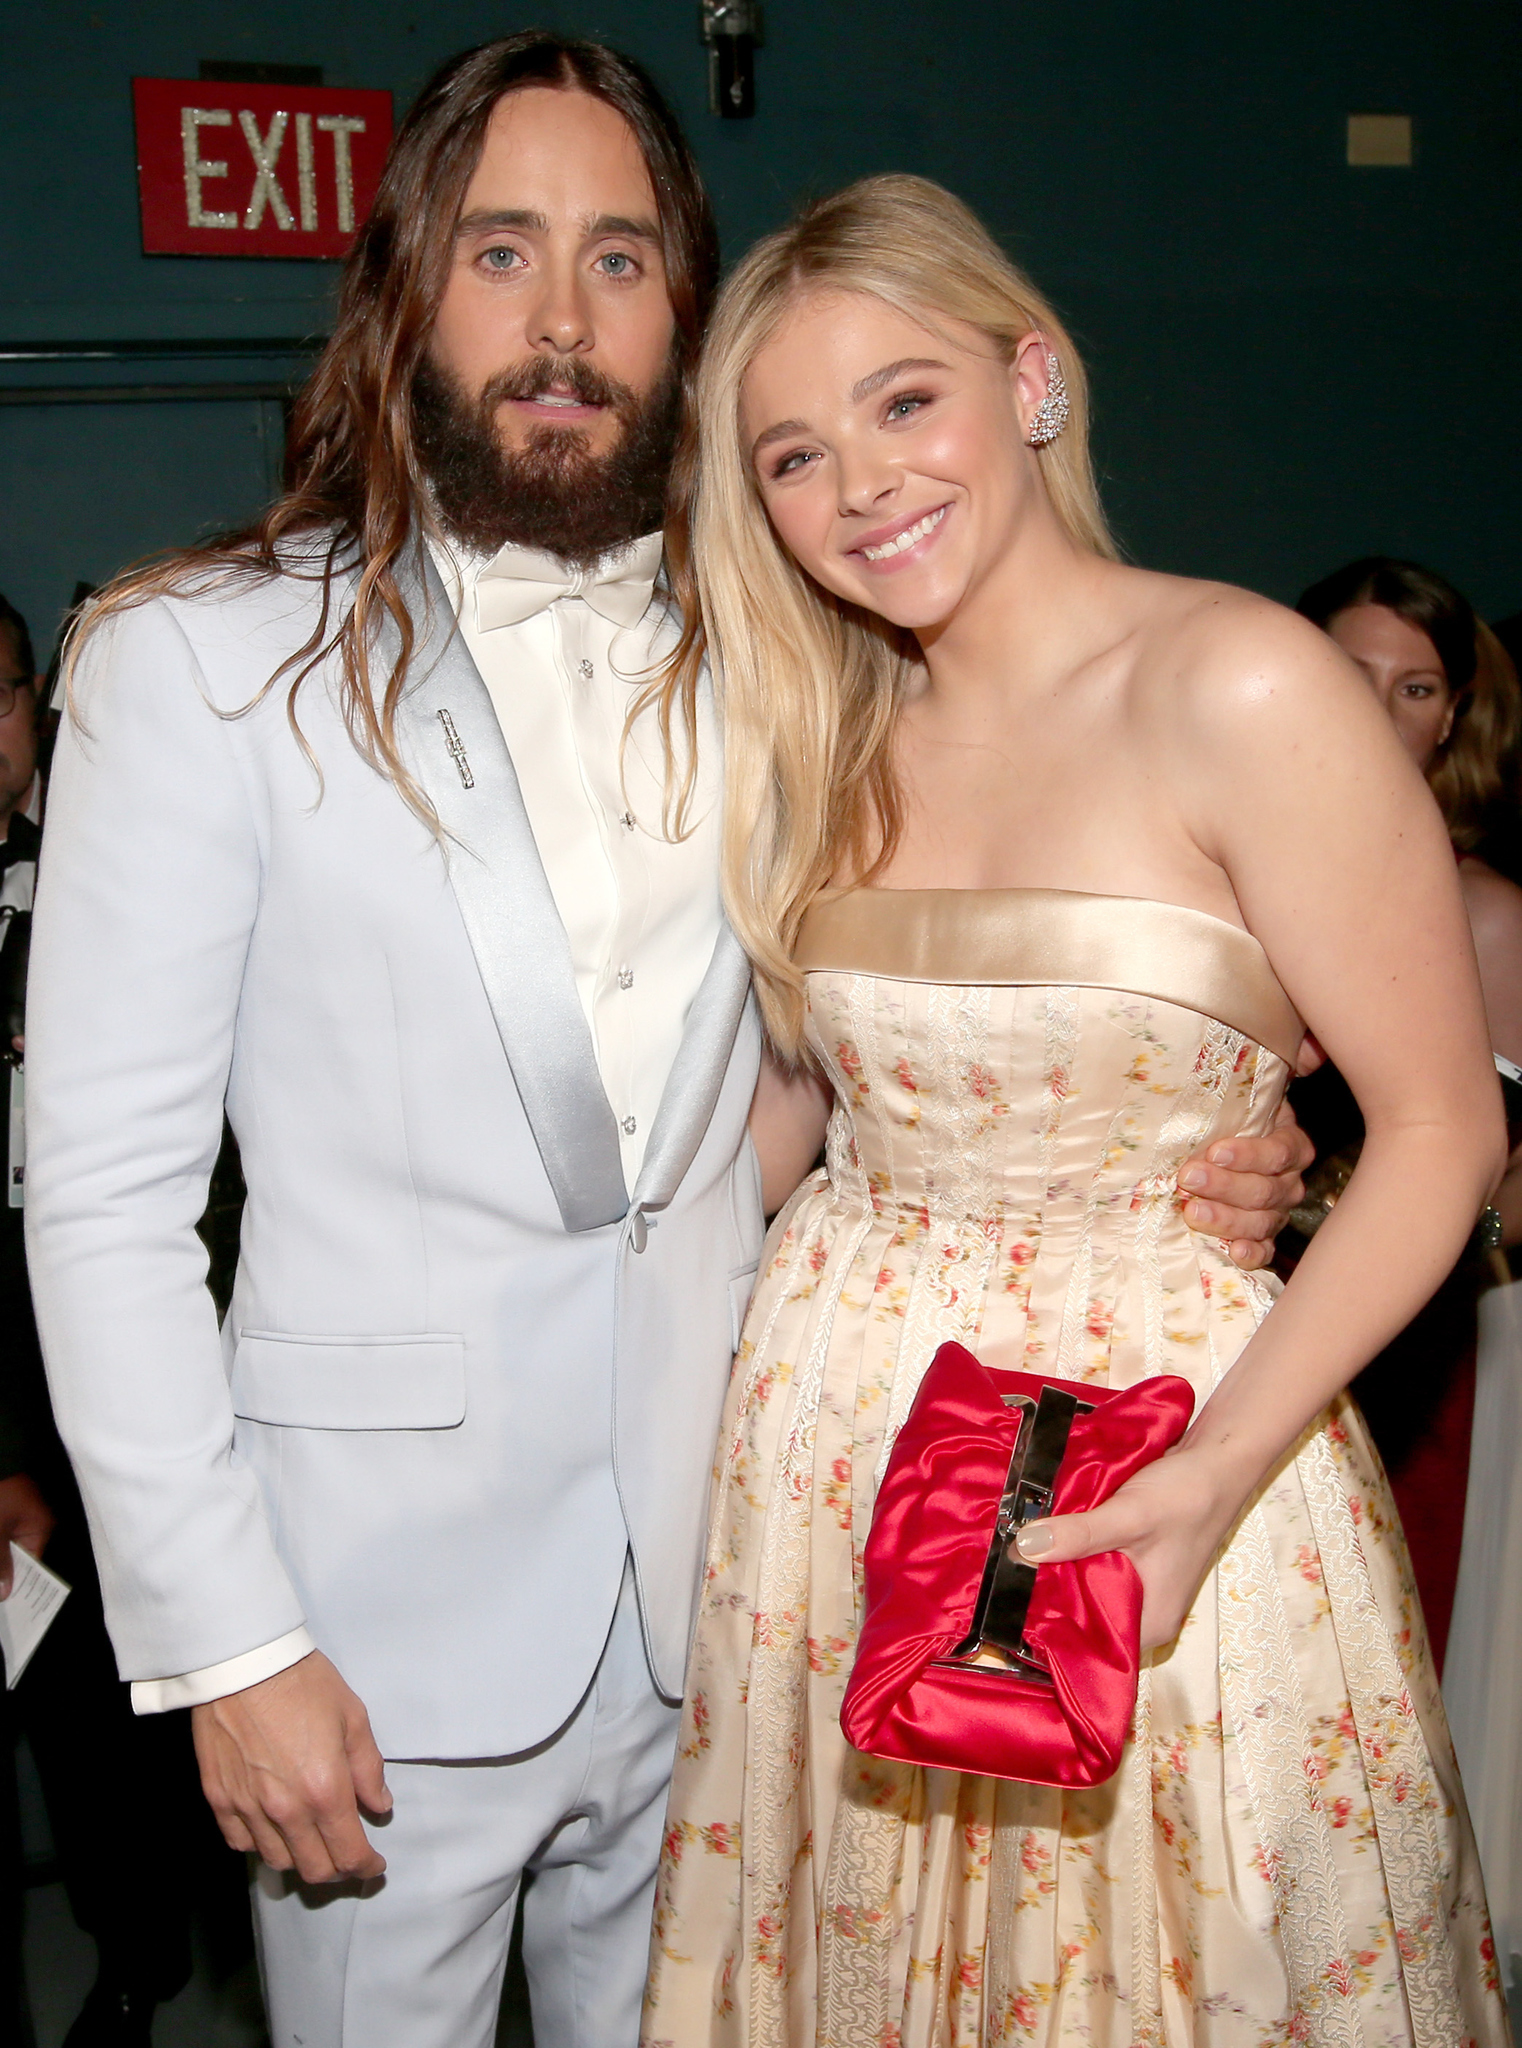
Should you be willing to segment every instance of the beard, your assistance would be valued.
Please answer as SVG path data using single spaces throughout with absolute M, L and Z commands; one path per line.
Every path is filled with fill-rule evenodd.
M 489 558 L 507 543 L 548 552 L 578 570 L 661 526 L 681 411 L 680 374 L 673 360 L 646 394 L 609 378 L 583 359 L 537 357 L 493 377 L 474 400 L 427 358 L 413 380 L 412 411 L 415 444 L 445 528 L 471 552 Z M 622 432 L 605 456 L 592 455 L 585 429 L 539 422 L 519 448 L 503 449 L 496 426 L 496 410 L 506 400 L 540 397 L 552 384 L 567 387 L 583 402 L 605 406 L 618 415 Z

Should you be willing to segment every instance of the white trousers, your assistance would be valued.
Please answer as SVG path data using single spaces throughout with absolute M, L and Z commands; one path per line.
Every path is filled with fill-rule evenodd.
M 548 1741 L 521 1755 L 475 1762 L 387 1762 L 395 1812 L 373 1835 L 388 1863 L 384 1878 L 369 1886 L 310 1889 L 262 1867 L 254 1887 L 255 1918 L 273 2048 L 491 2048 L 515 1906 L 525 1870 L 534 1874 L 524 1902 L 524 1948 L 536 2048 L 636 2048 L 648 1957 L 652 1904 L 679 1713 L 655 1692 L 646 1661 L 631 1577 L 627 1569 L 610 1633 L 591 1687 L 572 1718 Z

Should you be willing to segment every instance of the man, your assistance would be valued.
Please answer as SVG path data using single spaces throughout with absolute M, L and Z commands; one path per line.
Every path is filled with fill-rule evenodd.
M 53 1565 L 71 1585 L 71 1595 L 14 1690 L 0 1697 L 0 1874 L 5 1896 L 0 1908 L 0 2037 L 30 2040 L 19 1962 L 21 1856 L 10 1748 L 24 1730 L 41 1778 L 56 1855 L 75 1921 L 97 1945 L 97 1978 L 66 2037 L 65 2048 L 148 2048 L 155 2006 L 178 1991 L 189 1977 L 191 1903 L 214 1892 L 222 1906 L 237 1908 L 237 1863 L 216 1840 L 198 1800 L 190 1734 L 177 1717 L 135 1721 L 113 1663 L 82 1506 L 51 1412 L 27 1283 L 20 1205 L 0 1200 L 0 1599 L 10 1595 L 12 1542 Z M 15 1051 L 38 848 L 44 776 L 39 759 L 39 689 L 29 633 L 20 614 L 0 596 L 0 1015 Z M 100 1827 L 100 1783 L 113 1785 L 113 1828 Z M 12 1179 L 22 1163 L 12 1144 Z
M 532 1869 L 523 1939 L 539 2048 L 633 2046 L 716 1418 L 763 1226 L 752 1154 L 741 1149 L 760 1047 L 745 965 L 717 901 L 716 758 L 704 709 L 688 836 L 663 832 L 663 753 L 652 717 L 622 742 L 633 691 L 676 641 L 655 581 L 666 471 L 717 262 L 709 207 L 673 119 L 638 68 L 608 51 L 535 32 L 446 66 L 403 125 L 297 428 L 296 486 L 237 558 L 205 552 L 134 588 L 87 637 L 59 761 L 33 969 L 31 1252 L 61 1419 L 91 1508 L 120 1658 L 146 1709 L 193 1704 L 205 1786 L 230 1840 L 262 1856 L 257 1908 L 277 2048 L 471 2048 L 488 2042 L 519 1879 Z M 250 1188 L 239 1279 L 220 1345 L 190 1230 L 215 1150 L 224 1093 Z M 1285 1185 L 1250 1178 L 1237 1191 L 1282 1202 Z

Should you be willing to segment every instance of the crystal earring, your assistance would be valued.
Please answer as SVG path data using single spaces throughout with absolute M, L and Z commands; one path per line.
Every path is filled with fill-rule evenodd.
M 1027 437 L 1030 446 L 1040 448 L 1055 440 L 1069 424 L 1070 406 L 1065 380 L 1057 357 L 1048 350 L 1046 357 L 1047 392 L 1032 416 Z

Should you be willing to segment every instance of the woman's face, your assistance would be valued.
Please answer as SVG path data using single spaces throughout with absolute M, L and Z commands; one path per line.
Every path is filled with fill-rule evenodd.
M 1363 602 L 1334 615 L 1327 625 L 1328 634 L 1356 662 L 1393 721 L 1402 743 L 1424 773 L 1451 731 L 1455 707 L 1443 665 L 1428 634 L 1384 605 Z
M 1009 547 L 1023 510 L 1042 489 L 1033 453 L 1025 443 L 1026 423 L 1045 390 L 1044 349 L 1038 336 L 1027 337 L 1012 365 L 999 361 L 977 329 L 951 322 L 941 335 L 868 295 L 821 290 L 802 297 L 749 368 L 741 393 L 741 432 L 763 502 L 779 537 L 801 567 L 827 589 L 912 631 L 943 623 Z

